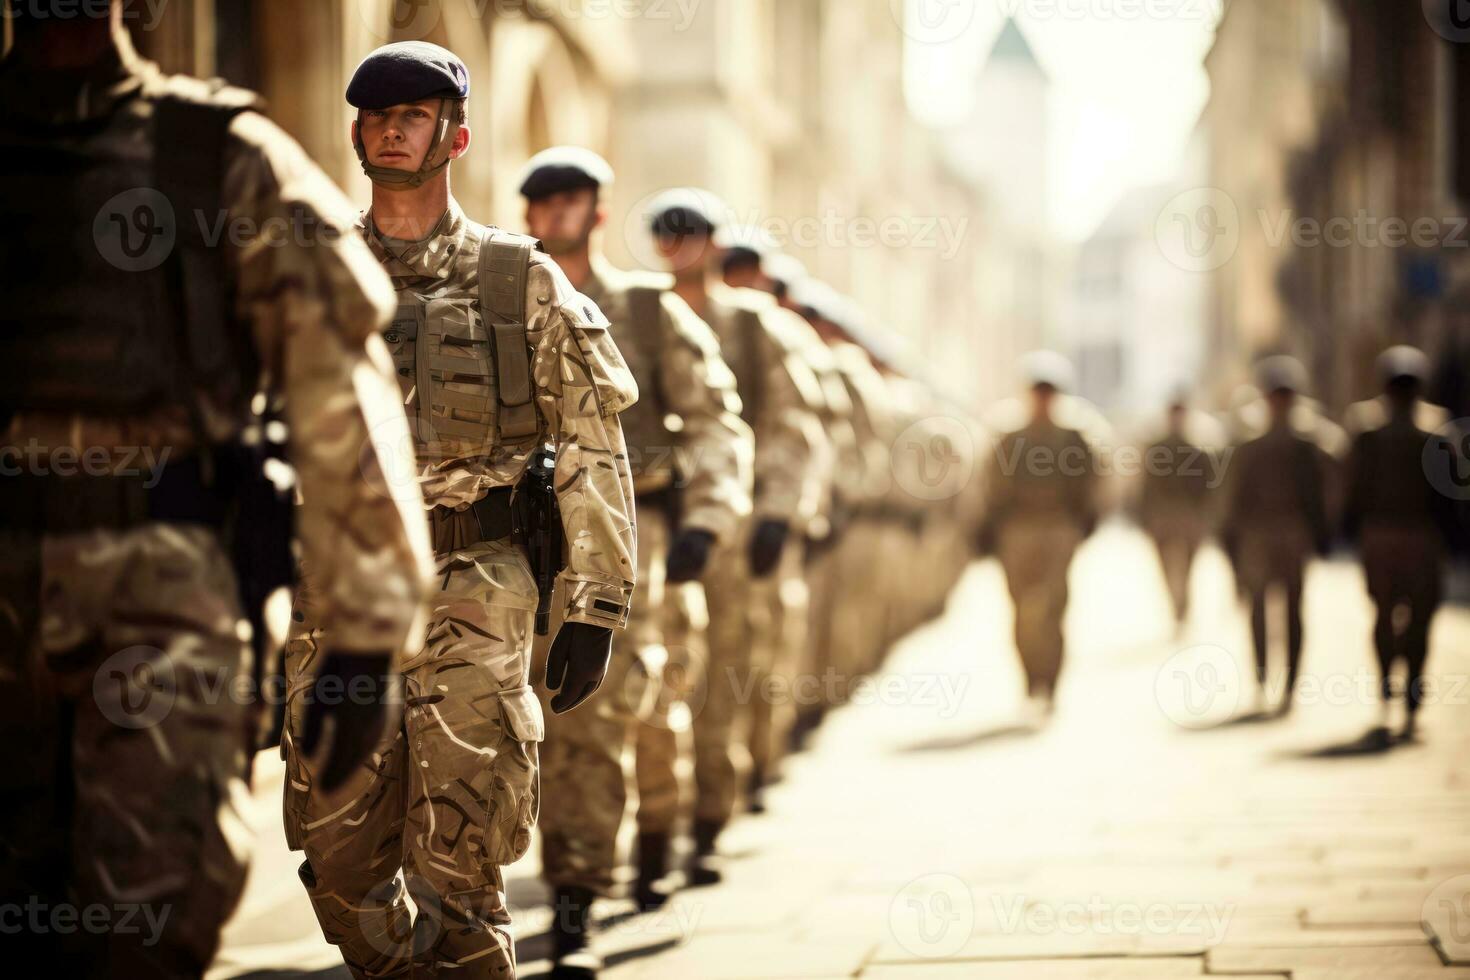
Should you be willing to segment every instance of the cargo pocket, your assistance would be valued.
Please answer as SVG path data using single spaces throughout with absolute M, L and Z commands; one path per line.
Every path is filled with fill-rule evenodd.
M 495 865 L 507 865 L 521 858 L 529 848 L 532 830 L 539 812 L 538 744 L 544 739 L 544 720 L 541 707 L 530 685 L 499 693 L 502 736 L 501 746 L 492 766 L 492 781 L 485 833 L 486 856 Z

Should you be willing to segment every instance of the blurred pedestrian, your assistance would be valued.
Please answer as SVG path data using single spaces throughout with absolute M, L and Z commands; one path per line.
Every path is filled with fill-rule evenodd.
M 1068 603 L 1068 573 L 1075 551 L 1096 528 L 1100 517 L 1098 451 L 1064 397 L 1073 389 L 1075 374 L 1069 361 L 1052 351 L 1037 351 L 1024 358 L 1022 369 L 1031 400 L 1019 425 L 1000 434 L 987 474 L 987 511 L 981 537 L 1000 559 L 1015 606 L 1015 639 L 1026 675 L 1030 717 L 1039 722 L 1051 714 L 1064 661 L 1063 624 Z
M 1325 554 L 1330 544 L 1329 482 L 1335 462 L 1309 431 L 1301 432 L 1293 420 L 1306 380 L 1305 370 L 1297 359 L 1282 355 L 1267 358 L 1257 365 L 1257 386 L 1264 394 L 1267 410 L 1266 432 L 1240 445 L 1231 459 L 1221 536 L 1235 566 L 1241 588 L 1249 603 L 1258 688 L 1258 710 L 1269 711 L 1267 597 L 1279 590 L 1284 601 L 1286 624 L 1286 681 L 1276 712 L 1289 713 L 1299 673 L 1304 640 L 1301 606 L 1305 567 L 1312 554 Z
M 1368 737 L 1384 747 L 1390 743 L 1389 715 L 1392 698 L 1392 670 L 1398 661 L 1405 663 L 1404 712 L 1400 738 L 1410 740 L 1415 736 L 1417 715 L 1424 699 L 1424 673 L 1431 622 L 1442 597 L 1447 545 L 1457 534 L 1455 500 L 1431 481 L 1432 472 L 1459 472 L 1458 446 L 1442 434 L 1449 412 L 1422 400 L 1421 395 L 1429 376 L 1429 360 L 1416 348 L 1401 345 L 1384 351 L 1377 362 L 1383 393 L 1377 398 L 1351 405 L 1345 417 L 1353 440 L 1347 466 L 1347 498 L 1343 522 L 1347 534 L 1357 540 L 1368 589 L 1377 610 L 1373 636 L 1381 676 L 1382 722 Z

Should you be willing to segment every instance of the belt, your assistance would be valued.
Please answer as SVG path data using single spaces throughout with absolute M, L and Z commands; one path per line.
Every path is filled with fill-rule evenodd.
M 442 506 L 433 507 L 429 513 L 436 554 L 442 554 L 477 543 L 500 540 L 511 536 L 514 532 L 512 503 L 514 491 L 512 487 L 496 487 L 462 511 Z
M 0 529 L 52 534 L 79 533 L 98 529 L 125 530 L 153 521 L 223 527 L 232 514 L 234 478 L 227 451 L 210 455 L 208 467 L 198 456 L 171 463 L 158 472 L 123 476 L 34 474 L 0 475 Z

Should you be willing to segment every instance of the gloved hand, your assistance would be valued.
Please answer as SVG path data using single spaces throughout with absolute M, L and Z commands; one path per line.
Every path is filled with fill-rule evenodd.
M 756 526 L 749 545 L 749 561 L 753 575 L 758 578 L 765 578 L 774 571 L 778 563 L 790 529 L 788 521 L 777 519 L 764 519 Z
M 559 714 L 571 710 L 596 691 L 606 676 L 611 652 L 612 630 L 606 627 L 574 622 L 562 624 L 548 654 L 546 673 L 546 684 L 549 689 L 559 691 L 550 702 L 553 711 Z
M 677 533 L 669 549 L 666 565 L 667 582 L 676 584 L 694 580 L 701 575 L 707 564 L 714 537 L 710 532 L 699 528 L 686 528 Z
M 317 672 L 304 718 L 300 749 L 306 757 L 315 757 L 322 746 L 322 760 L 317 769 L 317 785 L 329 793 L 341 786 L 358 766 L 370 757 L 386 730 L 397 724 L 401 714 L 401 701 L 396 695 L 397 676 L 392 669 L 392 655 L 386 652 L 341 650 L 328 652 Z

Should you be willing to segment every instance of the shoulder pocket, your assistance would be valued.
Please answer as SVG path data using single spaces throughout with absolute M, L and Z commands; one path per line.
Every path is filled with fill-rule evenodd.
M 595 391 L 600 414 L 606 417 L 618 414 L 633 405 L 638 400 L 638 387 L 628 366 L 609 330 L 609 322 L 594 302 L 579 294 L 574 294 L 561 306 L 568 328 L 586 364 L 590 382 Z

